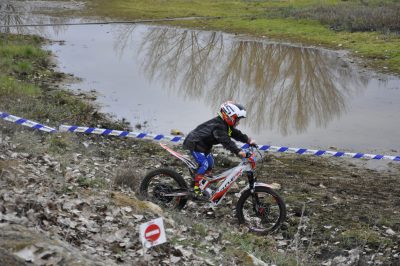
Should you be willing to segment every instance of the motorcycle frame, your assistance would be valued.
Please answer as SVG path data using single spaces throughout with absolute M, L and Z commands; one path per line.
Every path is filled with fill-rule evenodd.
M 220 203 L 234 183 L 245 173 L 247 174 L 249 185 L 250 190 L 254 191 L 255 186 L 269 186 L 266 184 L 256 182 L 256 178 L 254 176 L 253 167 L 246 158 L 241 161 L 238 165 L 232 168 L 228 169 L 221 173 L 213 177 L 209 177 L 205 176 L 203 180 L 200 184 L 200 189 L 203 190 L 210 186 L 212 184 L 218 182 L 223 182 L 218 186 L 217 184 L 217 190 L 213 192 L 210 198 L 210 203 L 215 206 L 219 205 Z M 189 170 L 192 176 L 194 176 L 198 166 L 186 156 L 179 153 L 170 148 L 160 142 L 160 146 L 167 150 L 170 153 L 185 163 Z M 249 188 L 244 188 L 239 192 L 242 193 Z

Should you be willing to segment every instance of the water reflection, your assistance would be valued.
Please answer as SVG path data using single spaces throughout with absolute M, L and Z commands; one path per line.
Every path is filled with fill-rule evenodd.
M 365 86 L 368 80 L 360 77 L 346 62 L 339 58 L 337 54 L 319 49 L 291 46 L 284 44 L 263 42 L 259 41 L 234 39 L 225 41 L 223 33 L 211 32 L 203 32 L 166 28 L 150 28 L 143 39 L 139 53 L 142 57 L 144 70 L 149 79 L 160 79 L 178 94 L 188 97 L 201 99 L 214 108 L 227 99 L 238 99 L 248 107 L 249 117 L 246 122 L 255 131 L 259 131 L 265 128 L 277 128 L 284 136 L 293 132 L 304 132 L 308 127 L 312 123 L 319 127 L 325 126 L 346 111 L 346 100 L 356 92 Z M 119 41 L 127 38 L 120 35 Z M 125 49 L 125 45 L 118 48 Z
M 267 124 L 278 127 L 283 134 L 288 134 L 292 128 L 299 132 L 305 131 L 310 123 L 314 122 L 317 126 L 326 126 L 333 118 L 338 117 L 346 110 L 346 100 L 355 88 L 361 88 L 360 83 L 354 81 L 355 72 L 349 70 L 349 66 L 335 56 L 324 54 L 322 50 L 284 45 L 249 41 L 238 41 L 233 43 L 227 57 L 227 61 L 212 92 L 211 99 L 237 98 L 241 93 L 246 95 L 245 100 L 246 104 L 249 108 L 250 117 L 254 117 L 256 121 L 253 127 L 260 129 Z
M 47 8 L 49 4 L 38 1 L 31 2 L 23 1 L 18 1 L 0 0 L 0 33 L 7 33 L 30 34 L 37 34 L 46 37 L 48 36 L 48 29 L 41 27 L 28 27 L 25 25 L 38 25 L 61 24 L 65 23 L 70 19 L 62 17 L 51 17 L 37 14 L 36 12 L 45 12 L 44 8 Z M 66 26 L 58 25 L 52 27 L 54 33 L 58 34 L 61 32 L 66 30 Z M 57 0 L 50 5 L 58 5 Z
M 134 34 L 133 34 L 136 28 L 136 24 L 132 24 L 134 25 L 126 26 L 117 26 L 113 32 L 115 40 L 114 45 L 114 51 L 116 51 L 118 57 L 121 58 L 123 55 L 126 48 L 130 46 L 134 40 L 133 39 Z
M 21 18 L 21 11 L 19 11 L 11 1 L 4 1 L 0 2 L 0 26 L 19 25 L 21 25 L 23 22 Z M 0 32 L 10 33 L 10 28 L 6 27 L 0 27 Z
M 200 34 L 199 32 L 184 30 L 180 30 L 165 28 L 153 28 L 143 38 L 141 51 L 145 51 L 144 64 L 144 70 L 150 79 L 161 78 L 168 84 L 170 88 L 177 88 L 179 94 L 188 97 L 199 97 L 203 95 L 207 88 L 208 80 L 214 78 L 213 69 L 215 63 L 221 60 L 224 54 L 224 43 L 222 34 L 214 32 L 207 34 Z

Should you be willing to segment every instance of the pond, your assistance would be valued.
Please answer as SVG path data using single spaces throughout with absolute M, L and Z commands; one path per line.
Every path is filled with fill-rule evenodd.
M 56 27 L 40 27 L 39 34 L 56 41 L 47 47 L 56 55 L 60 70 L 82 79 L 83 81 L 68 85 L 72 90 L 97 91 L 102 110 L 129 121 L 133 126 L 140 125 L 137 131 L 169 135 L 172 129 L 178 129 L 186 134 L 197 125 L 215 116 L 220 104 L 227 100 L 234 99 L 247 107 L 248 115 L 239 128 L 262 144 L 317 149 L 335 149 L 346 151 L 392 154 L 397 155 L 400 150 L 398 135 L 400 128 L 400 79 L 395 76 L 379 74 L 365 69 L 354 62 L 344 52 L 271 41 L 265 38 L 260 39 L 209 31 L 202 31 L 142 24 L 108 24 L 104 25 L 75 25 Z

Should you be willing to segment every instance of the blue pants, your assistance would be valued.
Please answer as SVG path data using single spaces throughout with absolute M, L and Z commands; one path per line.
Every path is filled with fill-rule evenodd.
M 193 151 L 191 151 L 191 154 L 194 158 L 198 164 L 199 166 L 198 171 L 197 169 L 197 174 L 204 174 L 207 170 L 211 170 L 212 169 L 214 165 L 214 161 L 213 157 L 211 153 L 207 154 L 199 152 Z

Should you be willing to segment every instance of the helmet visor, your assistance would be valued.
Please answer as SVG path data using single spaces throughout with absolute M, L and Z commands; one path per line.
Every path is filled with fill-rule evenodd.
M 234 124 L 235 127 L 239 125 L 242 118 L 245 118 L 243 117 L 238 117 L 235 122 L 235 126 Z

